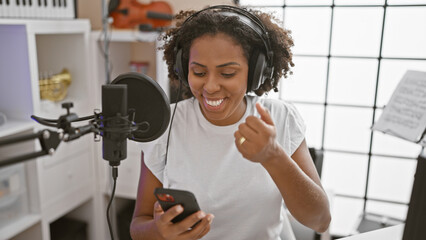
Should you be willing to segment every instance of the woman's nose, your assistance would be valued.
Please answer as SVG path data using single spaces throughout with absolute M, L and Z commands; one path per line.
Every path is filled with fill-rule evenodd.
M 208 74 L 210 75 L 207 77 L 203 87 L 204 90 L 209 93 L 213 93 L 219 91 L 220 89 L 220 84 L 216 77 L 212 74 Z

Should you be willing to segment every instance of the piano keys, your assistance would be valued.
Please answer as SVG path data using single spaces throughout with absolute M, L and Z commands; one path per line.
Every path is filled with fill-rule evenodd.
M 76 18 L 76 7 L 75 0 L 0 0 L 0 18 L 17 18 L 40 19 L 72 19 Z

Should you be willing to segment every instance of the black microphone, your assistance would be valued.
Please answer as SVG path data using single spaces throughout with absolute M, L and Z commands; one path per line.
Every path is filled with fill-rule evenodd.
M 111 166 L 118 166 L 121 160 L 125 159 L 127 156 L 127 141 L 129 125 L 127 110 L 127 85 L 122 84 L 118 85 L 102 85 L 102 103 L 101 126 L 103 157 L 104 159 L 109 161 Z
M 118 166 L 121 160 L 127 158 L 127 139 L 139 142 L 147 142 L 155 140 L 165 132 L 169 124 L 170 118 L 170 103 L 165 93 L 158 83 L 148 76 L 140 73 L 131 72 L 120 75 L 109 84 L 102 86 L 102 110 L 100 122 L 100 131 L 103 141 L 103 158 L 109 161 L 111 166 Z

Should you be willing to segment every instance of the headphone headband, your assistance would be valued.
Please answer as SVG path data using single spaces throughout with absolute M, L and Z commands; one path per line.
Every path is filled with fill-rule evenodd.
M 198 11 L 191 15 L 185 20 L 181 26 L 188 22 L 202 12 L 214 9 L 223 10 L 228 10 L 228 12 L 221 12 L 222 15 L 235 16 L 237 17 L 249 27 L 259 36 L 262 41 L 265 48 L 266 53 L 268 62 L 272 63 L 273 52 L 271 50 L 270 44 L 269 35 L 267 30 L 260 19 L 255 15 L 241 8 L 229 5 L 214 5 Z

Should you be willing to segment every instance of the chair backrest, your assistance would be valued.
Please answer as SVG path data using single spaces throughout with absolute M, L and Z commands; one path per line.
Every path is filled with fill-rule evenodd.
M 319 176 L 321 177 L 323 161 L 323 151 L 312 147 L 308 149 L 315 165 Z

